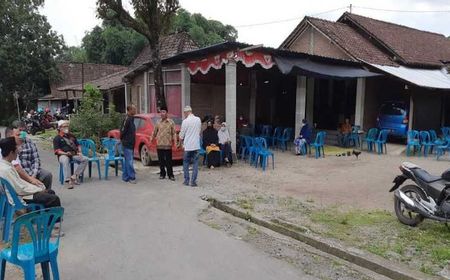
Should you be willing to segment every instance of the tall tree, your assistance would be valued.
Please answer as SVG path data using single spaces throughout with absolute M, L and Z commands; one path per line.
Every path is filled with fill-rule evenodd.
M 0 120 L 4 121 L 13 118 L 16 114 L 13 94 L 17 91 L 21 100 L 27 104 L 35 100 L 38 96 L 48 92 L 49 87 L 48 79 L 57 77 L 57 70 L 55 62 L 55 56 L 61 53 L 64 43 L 63 39 L 54 32 L 44 16 L 39 14 L 39 8 L 43 5 L 44 0 L 0 0 L 0 36 L 1 40 L 0 47 L 0 95 L 1 99 L 0 106 Z
M 179 6 L 178 0 L 131 0 L 135 17 L 132 17 L 128 11 L 123 8 L 122 0 L 97 0 L 97 10 L 100 17 L 112 20 L 116 19 L 124 26 L 133 29 L 147 38 L 151 49 L 151 61 L 154 72 L 155 93 L 157 101 L 157 108 L 167 107 L 165 98 L 162 71 L 162 67 L 160 53 L 160 39 L 170 28 L 174 16 Z

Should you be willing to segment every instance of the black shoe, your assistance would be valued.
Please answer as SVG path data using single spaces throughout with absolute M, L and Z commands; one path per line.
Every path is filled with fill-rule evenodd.
M 165 176 L 160 176 L 159 179 L 165 179 Z
M 190 186 L 193 187 L 197 187 L 197 183 L 196 182 L 192 182 Z
M 189 182 L 186 181 L 182 183 L 184 184 L 182 185 L 189 186 Z
M 169 177 L 169 180 L 174 181 L 175 181 L 175 177 Z

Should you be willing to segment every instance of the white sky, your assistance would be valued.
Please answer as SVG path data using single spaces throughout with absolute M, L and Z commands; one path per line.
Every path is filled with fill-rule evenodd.
M 275 1 L 261 0 L 180 0 L 181 6 L 192 13 L 200 13 L 208 19 L 215 19 L 238 28 L 238 40 L 245 43 L 258 44 L 262 43 L 266 46 L 277 47 L 290 33 L 306 14 L 326 19 L 336 20 L 352 2 L 354 13 L 400 24 L 419 29 L 450 35 L 450 0 L 343 0 L 279 0 Z M 96 0 L 46 0 L 42 13 L 47 16 L 49 22 L 58 33 L 63 35 L 67 44 L 71 46 L 80 44 L 85 32 L 90 30 L 102 21 L 96 18 Z M 431 13 L 415 13 L 378 11 L 359 8 L 357 6 L 381 9 L 399 10 L 442 11 Z M 284 20 L 294 19 L 286 22 L 247 27 L 238 27 L 243 25 Z M 322 12 L 331 10 L 341 8 L 337 11 L 315 15 Z

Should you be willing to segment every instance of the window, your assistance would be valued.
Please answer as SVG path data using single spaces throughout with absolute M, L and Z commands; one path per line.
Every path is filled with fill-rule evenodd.
M 397 104 L 394 103 L 390 104 L 386 104 L 381 107 L 380 112 L 383 115 L 403 115 L 405 114 L 405 110 L 401 104 Z
M 141 119 L 142 118 L 135 117 L 134 119 L 134 123 L 136 130 L 140 129 L 141 127 L 145 125 L 145 120 Z

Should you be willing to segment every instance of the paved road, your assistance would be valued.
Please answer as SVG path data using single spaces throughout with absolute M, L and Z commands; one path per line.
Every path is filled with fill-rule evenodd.
M 273 258 L 242 241 L 233 238 L 220 231 L 211 228 L 197 220 L 197 215 L 207 204 L 199 198 L 202 193 L 201 187 L 195 189 L 182 186 L 180 176 L 177 182 L 161 181 L 153 174 L 138 174 L 140 182 L 136 185 L 124 184 L 119 178 L 113 177 L 108 180 L 88 179 L 84 184 L 73 190 L 62 189 L 56 181 L 53 186 L 61 197 L 66 211 L 63 229 L 67 235 L 62 239 L 59 261 L 62 279 L 135 279 L 139 280 L 158 279 L 313 279 L 289 264 Z M 54 156 L 41 150 L 41 156 L 45 166 L 57 174 Z

